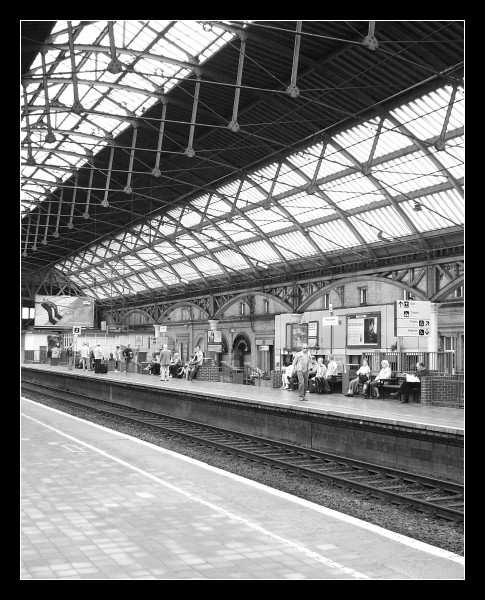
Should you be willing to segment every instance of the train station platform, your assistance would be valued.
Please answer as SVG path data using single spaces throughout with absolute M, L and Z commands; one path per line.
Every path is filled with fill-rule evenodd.
M 228 580 L 247 579 L 301 580 L 320 579 L 423 580 L 464 578 L 464 558 L 364 522 L 137 439 L 22 398 L 21 403 L 22 472 L 21 493 L 21 580 L 106 579 Z M 96 376 L 85 373 L 85 379 Z
M 350 398 L 338 393 L 321 395 L 308 394 L 308 401 L 298 401 L 298 392 L 274 388 L 208 381 L 177 379 L 161 382 L 159 377 L 125 372 L 101 374 L 78 369 L 68 370 L 67 366 L 53 366 L 45 364 L 23 364 L 21 370 L 22 380 L 32 384 L 51 385 L 56 388 L 178 417 L 296 444 L 386 466 L 463 482 L 464 434 L 464 409 L 438 407 L 414 403 L 402 404 L 396 400 L 371 400 L 355 396 Z

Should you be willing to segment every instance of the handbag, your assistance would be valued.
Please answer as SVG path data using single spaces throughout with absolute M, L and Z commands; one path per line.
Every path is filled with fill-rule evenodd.
M 363 384 L 368 381 L 368 376 L 365 374 L 359 374 L 359 383 L 361 383 Z

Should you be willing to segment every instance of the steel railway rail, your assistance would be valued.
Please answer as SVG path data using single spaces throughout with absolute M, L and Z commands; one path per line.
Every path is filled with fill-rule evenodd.
M 454 521 L 462 521 L 464 516 L 464 489 L 462 485 L 392 469 L 264 438 L 124 406 L 111 402 L 86 398 L 81 395 L 42 386 L 36 383 L 34 387 L 23 381 L 21 390 L 34 400 L 40 397 L 56 400 L 73 407 L 88 409 L 116 420 L 184 439 L 194 444 L 208 446 L 220 451 L 287 471 L 305 477 L 326 481 L 368 496 L 389 500 L 393 503 L 412 507 L 418 511 Z

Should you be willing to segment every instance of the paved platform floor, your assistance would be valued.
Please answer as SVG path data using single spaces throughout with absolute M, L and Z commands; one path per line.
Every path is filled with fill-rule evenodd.
M 145 374 L 107 372 L 107 374 L 96 374 L 92 371 L 85 371 L 78 369 L 69 370 L 65 365 L 53 366 L 46 364 L 34 364 L 21 367 L 60 372 L 81 377 L 97 378 L 127 382 L 134 385 L 164 387 L 180 390 L 186 390 L 193 394 L 210 394 L 214 397 L 228 398 L 244 402 L 254 402 L 305 411 L 314 411 L 332 415 L 343 415 L 395 424 L 416 426 L 429 429 L 453 432 L 463 436 L 464 426 L 464 410 L 459 408 L 451 408 L 428 406 L 413 402 L 404 405 L 395 399 L 365 399 L 359 396 L 347 397 L 340 393 L 319 395 L 315 394 L 307 394 L 308 402 L 299 402 L 298 392 L 269 387 L 194 380 L 190 383 L 184 379 L 170 379 L 168 383 L 161 382 L 159 377 Z
M 464 558 L 388 531 L 150 444 L 21 398 L 21 468 L 21 580 L 94 579 L 246 580 L 375 579 L 379 580 L 464 579 Z M 323 404 L 339 402 L 336 398 L 322 397 L 313 402 Z M 166 385 L 205 385 L 173 381 Z M 284 393 L 268 389 L 271 395 Z

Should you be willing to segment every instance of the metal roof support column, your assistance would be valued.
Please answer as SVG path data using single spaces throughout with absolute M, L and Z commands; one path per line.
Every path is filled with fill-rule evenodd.
M 456 84 L 453 88 L 449 103 L 444 121 L 442 130 L 439 139 L 433 144 L 437 151 L 441 151 L 445 149 L 445 137 L 449 120 L 457 91 L 457 87 Z
M 245 51 L 247 36 L 247 32 L 240 32 L 239 36 L 241 40 L 241 44 L 239 58 L 238 70 L 236 84 L 235 96 L 234 100 L 233 109 L 232 120 L 228 125 L 228 129 L 234 132 L 238 132 L 240 128 L 237 120 L 239 103 L 241 80 L 242 82 L 242 74 L 244 61 Z
M 77 76 L 74 49 L 74 40 L 72 26 L 72 22 L 68 21 L 68 26 L 69 44 L 72 73 L 73 88 L 74 102 L 72 106 L 72 111 L 76 114 L 80 114 L 84 110 L 82 105 L 79 100 Z
M 117 59 L 116 54 L 116 50 L 114 38 L 113 25 L 113 21 L 108 21 L 108 26 L 110 49 L 111 61 L 106 69 L 113 74 L 117 74 L 121 72 L 123 66 L 121 62 Z
M 273 194 L 274 189 L 280 172 L 282 165 L 282 160 L 278 165 L 275 175 L 274 175 L 270 190 L 268 194 L 266 199 L 263 201 L 262 206 L 265 209 L 270 209 L 271 201 Z
M 323 143 L 322 148 L 311 182 L 305 190 L 307 194 L 314 194 L 317 188 L 316 188 L 315 184 L 320 168 L 322 162 L 327 148 L 327 143 Z
M 155 166 L 151 174 L 156 177 L 160 177 L 161 173 L 159 168 L 161 153 L 161 149 L 163 140 L 165 123 L 167 106 L 167 102 L 162 100 L 162 112 L 160 126 L 160 131 L 158 141 L 157 152 Z
M 89 207 L 90 199 L 92 188 L 92 182 L 94 170 L 92 163 L 90 167 L 90 172 L 88 186 L 86 204 L 85 212 L 83 214 L 83 218 L 85 219 L 89 219 Z
M 192 113 L 190 130 L 189 137 L 188 146 L 184 152 L 186 156 L 191 157 L 195 156 L 195 152 L 192 145 L 193 141 L 195 126 L 199 93 L 200 87 L 200 77 L 196 81 Z
M 72 201 L 71 206 L 70 219 L 67 225 L 68 230 L 69 229 L 73 229 L 73 216 L 75 204 L 76 196 L 78 188 L 78 177 L 76 174 L 75 181 L 75 186 L 73 192 Z
M 39 226 L 40 225 L 41 207 L 39 206 L 38 218 L 37 220 L 34 238 L 33 247 L 32 245 L 32 250 L 35 251 L 37 250 L 37 241 Z
M 298 65 L 299 56 L 299 52 L 301 37 L 302 21 L 297 21 L 296 28 L 295 44 L 294 48 L 293 63 L 291 79 L 291 84 L 287 87 L 286 92 L 290 97 L 295 98 L 299 97 L 300 92 L 296 84 Z
M 29 213 L 28 216 L 27 228 L 25 240 L 24 245 L 24 250 L 22 254 L 23 258 L 27 256 L 27 249 L 29 236 L 31 221 L 31 213 Z
M 32 147 L 30 134 L 30 130 L 29 111 L 27 93 L 26 86 L 24 82 L 22 82 L 24 100 L 25 112 L 26 126 L 27 134 L 28 156 L 26 162 L 27 166 L 35 166 L 35 160 L 32 154 Z
M 60 237 L 59 236 L 59 231 L 58 233 L 60 218 L 61 213 L 64 191 L 64 187 L 61 188 L 57 218 L 56 224 L 56 228 L 53 235 L 56 238 Z
M 52 202 L 50 201 L 49 201 L 47 210 L 46 221 L 43 239 L 41 243 L 44 245 L 47 245 L 47 235 L 48 231 L 49 221 L 51 206 Z
M 45 143 L 55 143 L 56 139 L 52 131 L 51 119 L 50 112 L 50 107 L 48 89 L 46 69 L 45 56 L 47 48 L 43 47 L 41 50 L 42 67 L 43 75 L 43 84 L 45 96 L 45 105 L 47 122 L 47 126 L 48 132 L 45 138 Z
M 110 155 L 108 169 L 108 173 L 107 175 L 105 191 L 103 200 L 101 204 L 104 207 L 108 207 L 109 205 L 107 198 L 109 190 L 109 186 L 112 169 L 113 157 L 114 151 L 114 147 L 112 144 Z
M 123 191 L 128 194 L 131 194 L 133 190 L 132 191 L 131 184 L 132 172 L 136 142 L 138 127 L 138 123 L 135 121 L 132 122 L 133 130 L 132 145 L 131 150 L 129 166 L 128 172 L 127 183 Z
M 362 165 L 362 170 L 364 175 L 370 175 L 372 171 L 371 167 L 378 141 L 382 128 L 384 121 L 384 117 L 381 117 L 376 134 L 374 137 L 373 144 L 370 152 L 368 161 Z

